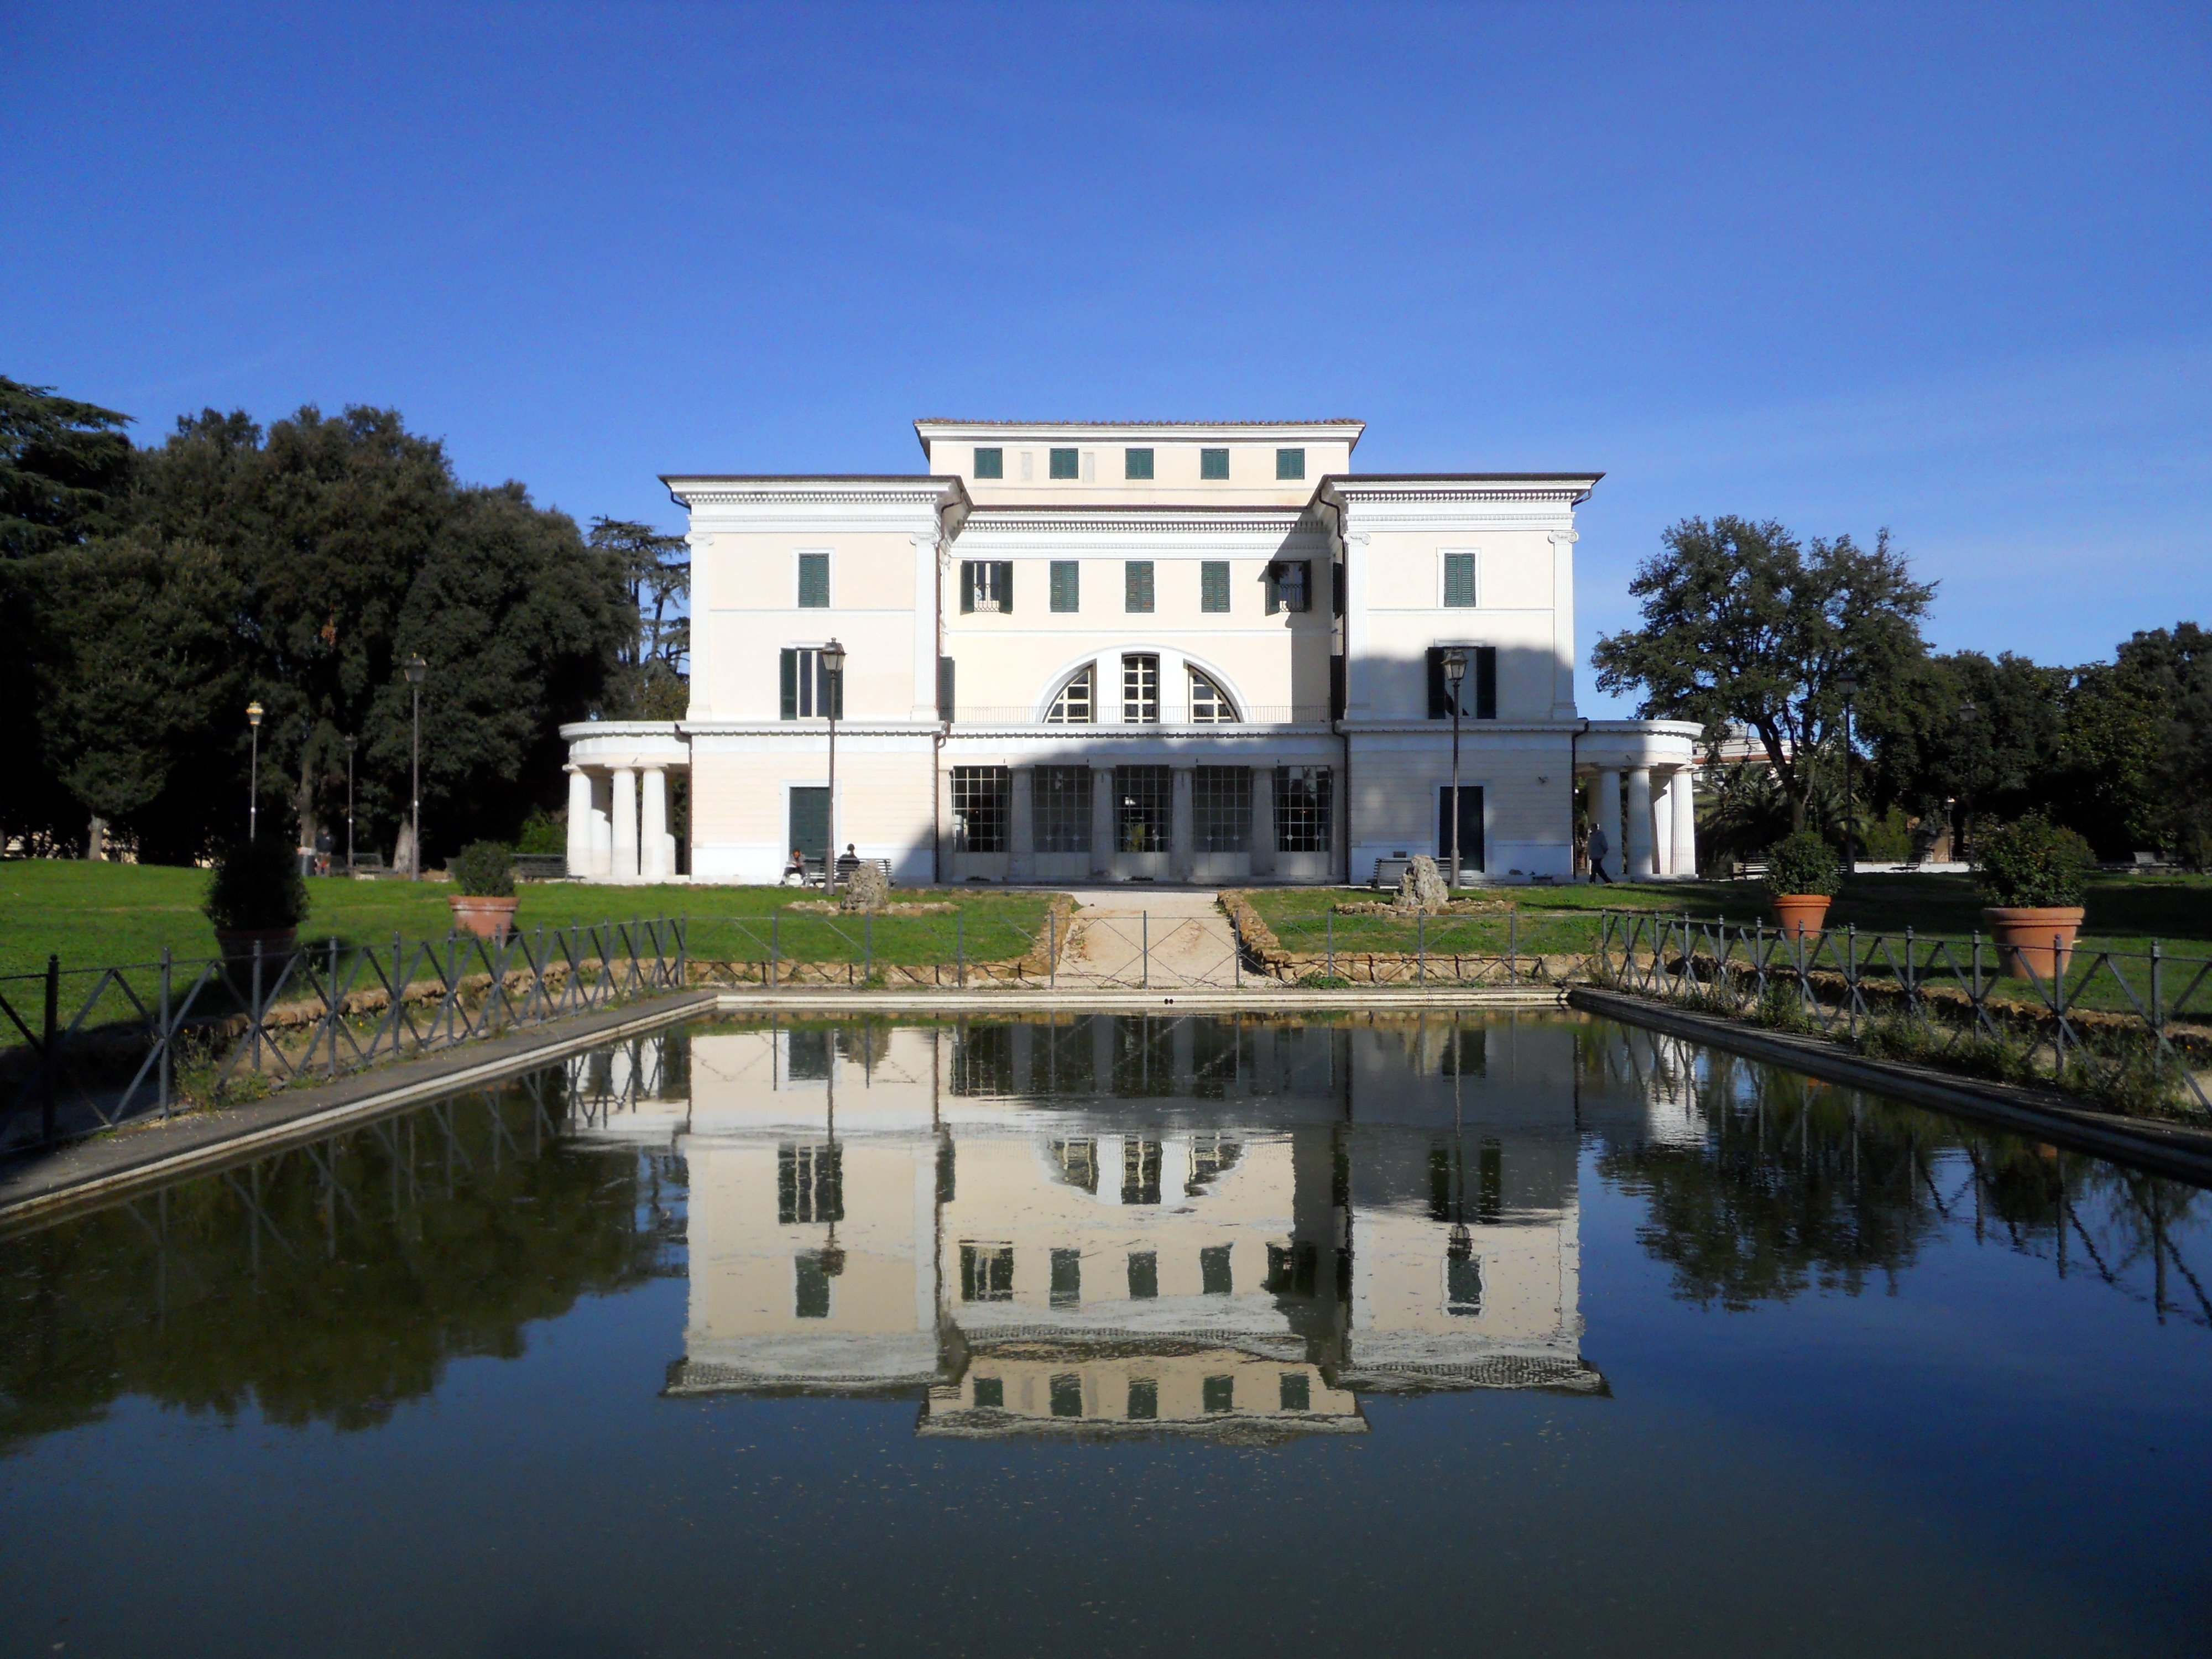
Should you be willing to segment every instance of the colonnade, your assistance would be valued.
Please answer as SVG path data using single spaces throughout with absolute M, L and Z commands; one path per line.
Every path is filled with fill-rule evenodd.
M 1607 874 L 1638 881 L 1663 877 L 1691 878 L 1698 873 L 1692 768 L 1686 766 L 1668 769 L 1638 767 L 1596 769 L 1592 817 L 1604 830 L 1609 847 Z M 1655 794 L 1654 770 L 1662 773 L 1663 782 Z M 1622 784 L 1626 783 L 1625 822 Z
M 1119 848 L 1115 766 L 1088 763 L 1091 781 L 1087 850 L 1039 848 L 1035 793 L 1036 765 L 1017 765 L 1008 768 L 1006 832 L 1002 848 L 1012 878 L 1026 879 L 1036 875 L 1038 859 L 1086 859 L 1088 874 L 1103 878 L 1126 873 L 1152 873 L 1174 880 L 1213 879 L 1207 864 L 1227 857 L 1249 860 L 1235 873 L 1263 876 L 1279 873 L 1286 858 L 1317 866 L 1307 874 L 1324 875 L 1340 854 L 1342 804 L 1332 787 L 1326 852 L 1289 854 L 1279 853 L 1275 802 L 1276 768 L 1273 763 L 1237 768 L 1249 772 L 1249 831 L 1237 848 L 1200 848 L 1194 800 L 1197 766 L 1220 767 L 1223 763 L 1179 759 L 1134 763 L 1164 767 L 1170 775 L 1166 835 L 1158 846 L 1137 853 Z M 1322 764 L 1334 785 L 1335 769 Z M 1063 871 L 1061 878 L 1079 878 Z
M 677 875 L 676 839 L 668 832 L 667 768 L 662 765 L 612 766 L 601 770 L 569 765 L 567 869 L 572 878 L 614 881 L 664 882 Z

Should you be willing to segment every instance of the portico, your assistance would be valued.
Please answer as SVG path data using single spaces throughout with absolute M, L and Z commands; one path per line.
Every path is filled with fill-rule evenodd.
M 612 883 L 662 883 L 685 878 L 677 838 L 670 833 L 669 784 L 671 772 L 689 772 L 690 744 L 673 722 L 591 722 L 562 729 L 570 744 L 567 862 L 571 876 Z
M 1608 873 L 1617 879 L 1692 878 L 1697 873 L 1694 780 L 1701 726 L 1693 721 L 1593 721 L 1577 744 L 1576 787 L 1587 793 L 1587 811 L 1594 826 L 1603 828 L 1609 847 Z

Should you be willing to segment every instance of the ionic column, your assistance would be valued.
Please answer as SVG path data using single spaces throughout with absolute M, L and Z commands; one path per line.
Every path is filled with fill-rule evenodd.
M 566 768 L 568 776 L 566 863 L 568 875 L 580 879 L 592 873 L 593 855 L 592 818 L 592 785 L 589 774 L 581 767 L 572 765 Z
M 1650 880 L 1655 873 L 1654 823 L 1650 770 L 1646 765 L 1632 768 L 1628 772 L 1627 830 L 1627 874 L 1632 880 Z
M 1675 773 L 1672 787 L 1673 805 L 1671 872 L 1680 878 L 1694 878 L 1698 872 L 1696 842 L 1694 779 L 1692 768 L 1684 767 Z
M 1273 768 L 1268 765 L 1252 768 L 1252 821 L 1249 847 L 1252 875 L 1272 875 L 1277 872 L 1277 847 L 1273 793 Z
M 644 879 L 653 882 L 665 881 L 669 874 L 665 769 L 660 766 L 650 766 L 643 770 L 642 823 L 640 834 L 641 872 Z
M 638 831 L 636 776 L 634 768 L 618 767 L 612 769 L 611 842 L 611 878 L 617 881 L 635 880 L 640 874 Z
M 1116 802 L 1113 768 L 1109 767 L 1093 768 L 1093 793 L 1091 839 L 1091 872 L 1095 877 L 1106 877 L 1112 872 L 1115 845 Z
M 1033 800 L 1034 767 L 1012 768 L 1010 777 L 1009 827 L 1009 878 L 1024 880 L 1035 877 L 1035 847 Z
M 1607 876 L 1618 880 L 1626 872 L 1626 846 L 1622 825 L 1620 775 L 1617 769 L 1607 769 L 1598 771 L 1594 812 L 1595 828 L 1602 829 L 1607 848 L 1604 861 Z
M 1187 882 L 1194 878 L 1195 858 L 1193 805 L 1193 767 L 1177 764 L 1171 770 L 1170 872 L 1172 878 Z

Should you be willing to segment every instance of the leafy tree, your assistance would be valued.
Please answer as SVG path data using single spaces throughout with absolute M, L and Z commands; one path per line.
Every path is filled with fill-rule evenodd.
M 28 386 L 0 375 L 0 557 L 20 557 L 46 552 L 112 528 L 112 501 L 127 480 L 133 448 L 122 429 L 131 417 L 96 405 L 53 395 L 53 388 Z
M 2153 756 L 2142 767 L 2147 826 L 2164 845 L 2201 866 L 2212 861 L 2212 632 L 2186 621 L 2172 629 L 2139 632 L 2118 648 L 2112 678 L 2125 692 L 2131 709 L 2156 731 Z
M 1861 549 L 1849 536 L 1802 543 L 1781 525 L 1728 516 L 1684 520 L 1664 532 L 1665 552 L 1642 566 L 1630 590 L 1643 601 L 1644 626 L 1600 640 L 1593 654 L 1601 690 L 1643 690 L 1642 717 L 1698 720 L 1710 730 L 1734 719 L 1758 733 L 1797 828 L 1806 822 L 1813 759 L 1840 727 L 1842 703 L 1838 681 L 1854 676 L 1862 687 L 1862 707 L 1880 700 L 1890 684 L 1925 654 L 1918 628 L 1936 587 L 1917 581 L 1883 530 L 1872 549 Z
M 614 565 L 639 621 L 636 635 L 622 653 L 621 671 L 610 688 L 610 714 L 617 718 L 659 720 L 681 719 L 688 712 L 689 595 L 690 568 L 688 539 L 682 536 L 661 534 L 643 523 L 601 518 L 593 520 L 588 544 Z
M 1954 831 L 1965 831 L 1977 814 L 2009 818 L 2048 803 L 2063 744 L 2068 675 L 2008 653 L 1993 659 L 1975 651 L 1924 659 L 1898 676 L 1866 712 L 1860 728 L 1873 750 L 1872 788 L 1878 807 L 1899 801 L 1926 819 L 1947 817 Z

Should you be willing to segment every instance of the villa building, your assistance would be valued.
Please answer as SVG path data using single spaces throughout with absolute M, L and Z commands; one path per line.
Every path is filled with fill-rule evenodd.
M 1599 473 L 1360 475 L 1351 469 L 1361 422 L 1035 423 L 918 421 L 927 471 L 899 477 L 670 476 L 664 482 L 691 516 L 691 703 L 684 720 L 570 725 L 569 869 L 591 879 L 775 882 L 795 848 L 817 857 L 832 842 L 888 861 L 898 882 L 1157 880 L 1216 883 L 1364 881 L 1380 858 L 1450 854 L 1455 814 L 1465 881 L 1571 880 L 1579 793 L 1632 876 L 1692 872 L 1696 862 L 1690 788 L 1697 728 L 1676 722 L 1583 720 L 1574 702 L 1574 515 Z M 669 775 L 689 775 L 685 844 L 670 834 Z M 1463 664 L 1455 799 L 1449 653 Z M 845 653 L 842 674 L 828 672 L 823 653 L 834 641 Z

